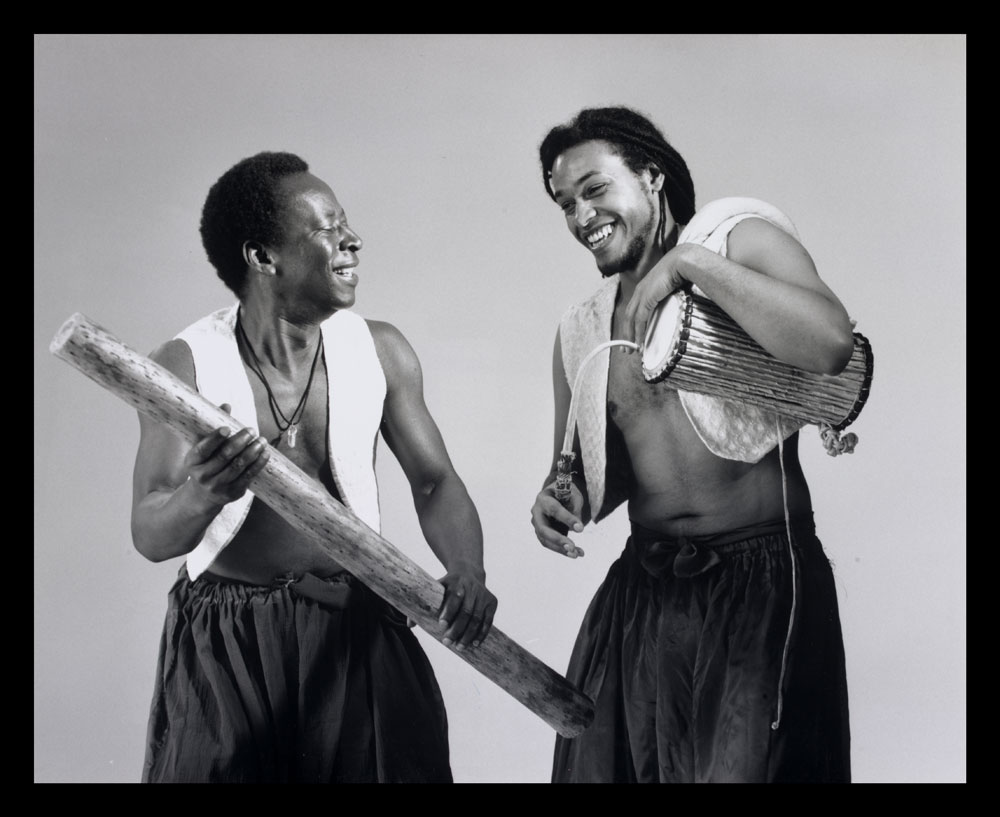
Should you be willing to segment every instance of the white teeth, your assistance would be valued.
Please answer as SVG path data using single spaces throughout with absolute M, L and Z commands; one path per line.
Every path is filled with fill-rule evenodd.
M 595 245 L 605 238 L 610 235 L 613 230 L 612 224 L 608 224 L 587 236 L 586 237 L 587 242 L 592 246 Z

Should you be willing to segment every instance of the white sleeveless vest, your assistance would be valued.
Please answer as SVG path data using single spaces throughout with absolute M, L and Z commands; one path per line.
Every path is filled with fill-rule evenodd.
M 778 443 L 777 415 L 764 409 L 691 392 L 677 390 L 681 403 L 698 436 L 713 454 L 728 459 L 757 462 Z M 603 508 L 606 484 L 607 386 L 611 347 L 588 364 L 577 398 L 577 428 L 592 517 L 595 522 L 608 515 L 615 507 Z M 618 274 L 607 279 L 593 296 L 567 310 L 560 323 L 562 358 L 567 380 L 571 388 L 583 359 L 597 346 L 610 340 L 614 307 L 619 287 Z M 714 200 L 699 210 L 678 236 L 678 243 L 695 243 L 726 257 L 728 233 L 742 220 L 752 217 L 764 218 L 798 239 L 794 225 L 780 210 L 760 200 L 741 196 Z M 781 417 L 780 422 L 784 440 L 804 424 Z
M 386 382 L 370 331 L 364 319 L 355 313 L 340 310 L 321 325 L 328 378 L 328 446 L 332 473 L 342 501 L 351 511 L 376 532 L 380 532 L 380 514 L 374 462 L 376 437 L 381 423 Z M 238 349 L 235 332 L 238 303 L 205 316 L 175 336 L 190 347 L 194 361 L 197 390 L 215 405 L 230 404 L 232 416 L 245 427 L 259 428 L 252 391 Z M 200 543 L 187 555 L 186 566 L 191 581 L 197 578 L 232 540 L 249 513 L 253 495 L 249 490 L 243 497 L 226 505 L 210 525 Z

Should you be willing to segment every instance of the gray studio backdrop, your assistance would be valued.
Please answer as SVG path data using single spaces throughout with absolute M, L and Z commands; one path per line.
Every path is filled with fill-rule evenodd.
M 551 350 L 559 315 L 596 286 L 600 277 L 542 188 L 536 148 L 547 129 L 585 106 L 625 103 L 651 114 L 691 165 L 699 203 L 730 194 L 770 200 L 791 216 L 820 271 L 874 345 L 875 376 L 870 403 L 854 427 L 861 440 L 854 455 L 830 459 L 812 426 L 803 431 L 799 449 L 813 493 L 818 529 L 833 562 L 845 629 L 852 713 L 855 780 L 863 782 L 965 782 L 965 37 L 956 35 L 372 35 L 40 35 L 35 37 L 34 267 L 34 778 L 36 782 L 130 782 L 138 780 L 165 597 L 182 561 L 152 565 L 132 550 L 129 531 L 131 472 L 139 428 L 134 411 L 47 351 L 50 338 L 73 312 L 81 311 L 144 353 L 231 298 L 205 259 L 198 235 L 199 210 L 210 183 L 236 160 L 264 149 L 297 151 L 331 184 L 363 240 L 356 312 L 398 325 L 422 358 L 428 403 L 483 519 L 489 584 L 500 599 L 496 626 L 562 673 L 585 606 L 625 541 L 625 510 L 579 537 L 587 558 L 568 561 L 536 545 L 528 512 L 547 468 L 552 444 Z M 454 773 L 460 782 L 536 782 L 548 779 L 554 733 L 545 723 L 422 632 L 449 710 Z M 386 538 L 435 575 L 443 573 L 421 538 L 407 485 L 391 453 L 381 444 L 378 467 Z

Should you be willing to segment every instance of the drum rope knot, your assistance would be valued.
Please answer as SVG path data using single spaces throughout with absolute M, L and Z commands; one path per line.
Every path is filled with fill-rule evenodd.
M 857 435 L 853 433 L 849 433 L 841 437 L 840 433 L 832 428 L 832 426 L 826 423 L 819 424 L 820 436 L 828 455 L 835 457 L 841 454 L 846 454 L 853 453 L 858 441 Z

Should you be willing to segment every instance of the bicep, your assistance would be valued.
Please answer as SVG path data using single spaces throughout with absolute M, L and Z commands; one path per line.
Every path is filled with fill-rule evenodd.
M 183 463 L 191 445 L 166 425 L 139 413 L 140 435 L 133 473 L 133 507 L 151 493 L 162 490 L 171 490 L 183 483 L 186 478 Z M 182 341 L 171 341 L 152 353 L 150 358 L 190 385 L 194 386 L 194 367 L 188 347 Z
M 733 228 L 727 239 L 727 256 L 731 261 L 780 281 L 812 291 L 842 307 L 838 298 L 819 276 L 814 261 L 803 245 L 794 237 L 775 225 L 760 218 L 749 218 L 742 221 Z
M 373 323 L 373 335 L 381 364 L 386 377 L 386 392 L 381 429 L 383 437 L 400 464 L 408 480 L 415 489 L 433 481 L 453 469 L 441 434 L 427 407 L 424 395 L 422 369 L 416 354 L 406 339 L 391 325 Z

